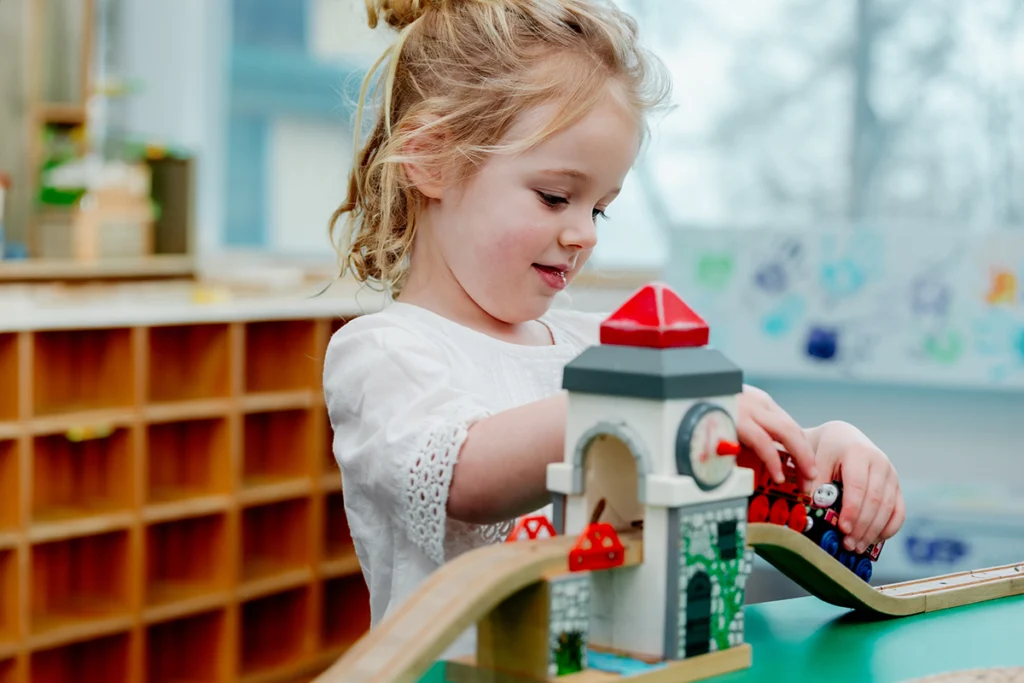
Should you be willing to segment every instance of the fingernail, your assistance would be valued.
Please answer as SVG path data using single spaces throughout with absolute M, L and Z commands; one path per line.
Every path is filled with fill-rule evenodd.
M 842 529 L 844 533 L 848 534 L 852 532 L 852 523 L 848 522 L 844 522 L 842 525 Z
M 780 473 L 775 476 L 775 481 L 777 484 L 781 484 L 785 482 L 785 476 Z
M 809 475 L 811 479 L 816 479 L 818 475 L 818 472 L 816 468 L 811 468 L 809 472 Z
M 844 541 L 844 546 L 847 550 L 851 551 L 854 550 L 854 542 L 852 538 L 846 538 Z

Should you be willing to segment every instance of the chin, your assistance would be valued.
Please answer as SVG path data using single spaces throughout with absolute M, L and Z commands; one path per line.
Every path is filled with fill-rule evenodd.
M 492 310 L 491 315 L 507 324 L 513 325 L 520 324 L 536 320 L 546 314 L 553 302 L 553 297 L 535 296 L 529 296 L 517 302 L 507 302 L 503 305 L 498 302 Z

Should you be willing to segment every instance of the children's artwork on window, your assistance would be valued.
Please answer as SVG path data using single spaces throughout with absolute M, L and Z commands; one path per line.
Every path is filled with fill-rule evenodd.
M 673 255 L 664 277 L 711 325 L 711 342 L 736 359 L 753 376 L 824 377 L 906 383 L 1024 386 L 1024 253 L 1024 234 L 1005 232 L 971 234 L 958 231 L 903 229 L 877 230 L 687 228 L 673 232 Z

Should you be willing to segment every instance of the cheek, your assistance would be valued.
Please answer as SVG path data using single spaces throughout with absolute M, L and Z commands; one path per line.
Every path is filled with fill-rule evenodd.
M 491 248 L 509 260 L 526 261 L 527 266 L 548 251 L 553 240 L 550 229 L 542 217 L 528 212 L 520 211 L 510 214 L 494 225 L 495 230 L 491 231 Z

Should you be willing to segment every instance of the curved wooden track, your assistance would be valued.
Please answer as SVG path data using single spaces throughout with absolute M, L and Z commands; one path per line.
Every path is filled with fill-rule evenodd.
M 314 683 L 415 683 L 461 633 L 476 623 L 509 596 L 538 581 L 567 571 L 567 557 L 576 537 L 561 536 L 556 538 L 494 545 L 468 552 L 437 570 L 401 607 L 370 631 L 329 669 L 316 678 Z M 749 524 L 746 543 L 770 563 L 818 598 L 830 603 L 879 616 L 904 616 L 1024 593 L 1024 563 L 889 585 L 877 588 L 871 587 L 801 534 L 781 526 L 769 524 Z M 642 561 L 641 532 L 633 531 L 621 535 L 628 565 Z
M 874 588 L 857 577 L 805 536 L 782 526 L 761 523 L 748 525 L 747 542 L 759 555 L 813 595 L 829 603 L 879 616 L 903 616 L 964 605 L 1007 596 L 1024 594 L 1024 563 L 951 574 Z
M 385 618 L 324 673 L 315 679 L 314 683 L 415 683 L 455 639 L 515 592 L 540 580 L 568 572 L 568 555 L 577 539 L 568 535 L 553 538 L 497 544 L 463 554 L 434 572 L 396 611 Z M 642 560 L 642 531 L 622 532 L 620 539 L 625 549 L 625 565 L 635 565 Z

